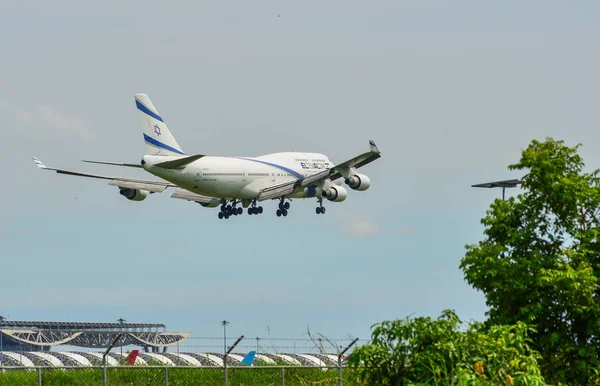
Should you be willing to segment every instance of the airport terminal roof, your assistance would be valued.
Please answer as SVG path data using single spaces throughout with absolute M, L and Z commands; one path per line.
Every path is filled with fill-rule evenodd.
M 39 321 L 21 321 L 5 320 L 0 323 L 1 327 L 31 328 L 48 329 L 75 330 L 90 330 L 95 329 L 110 330 L 133 329 L 164 329 L 167 327 L 163 324 L 137 323 L 113 323 L 91 322 L 61 322 Z
M 100 366 L 102 362 L 102 352 L 69 351 L 61 352 L 34 352 L 24 351 L 20 352 L 14 351 L 9 352 L 5 351 L 0 354 L 0 361 L 6 366 L 30 367 L 41 366 L 61 367 L 70 366 L 81 367 Z M 140 351 L 134 366 L 158 365 L 171 366 L 212 367 L 223 367 L 223 354 L 214 352 L 196 353 L 191 352 L 183 353 L 153 353 Z M 283 364 L 309 366 L 337 366 L 337 356 L 333 354 L 302 354 L 292 353 L 280 354 L 260 353 L 255 356 L 255 361 L 268 365 Z M 109 353 L 107 360 L 107 366 L 116 366 L 123 365 L 129 353 L 124 351 L 122 355 L 117 351 Z M 245 354 L 241 353 L 230 353 L 226 364 L 238 367 Z

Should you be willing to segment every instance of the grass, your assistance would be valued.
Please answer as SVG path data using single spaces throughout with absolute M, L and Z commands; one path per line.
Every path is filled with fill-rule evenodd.
M 165 385 L 165 370 L 160 368 L 145 368 L 141 366 L 129 368 L 107 368 L 107 384 L 113 386 L 153 386 Z M 102 370 L 98 368 L 92 369 L 81 368 L 65 370 L 55 369 L 42 369 L 42 385 L 49 386 L 62 385 L 85 386 L 102 385 Z M 168 386 L 189 385 L 204 385 L 211 386 L 223 384 L 223 370 L 219 368 L 168 368 Z M 253 367 L 245 369 L 228 369 L 228 384 L 232 386 L 266 385 L 281 385 L 282 370 L 278 368 L 269 368 Z M 326 370 L 306 368 L 285 368 L 285 384 L 290 386 L 327 385 L 337 385 L 337 369 Z M 0 377 L 0 386 L 21 386 L 37 386 L 38 375 L 36 371 L 17 370 L 6 370 Z M 350 370 L 344 369 L 342 378 L 346 378 Z M 354 384 L 344 380 L 345 386 Z

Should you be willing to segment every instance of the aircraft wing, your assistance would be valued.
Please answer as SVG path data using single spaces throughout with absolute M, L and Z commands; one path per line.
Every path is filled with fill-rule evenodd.
M 353 168 L 359 168 L 380 158 L 381 154 L 374 141 L 370 140 L 370 151 L 357 156 L 334 167 L 314 175 L 305 177 L 301 179 L 266 188 L 262 190 L 259 194 L 258 200 L 261 201 L 281 197 L 290 194 L 296 189 L 305 187 L 319 182 L 328 179 L 332 181 L 342 177 L 342 171 L 348 171 Z
M 198 202 L 203 204 L 214 205 L 218 205 L 221 201 L 219 198 L 213 197 L 204 196 L 193 193 L 184 189 L 178 188 L 171 196 L 172 198 Z
M 359 168 L 380 158 L 381 154 L 374 141 L 370 141 L 370 151 L 362 154 L 342 163 L 337 165 L 331 169 L 332 173 L 328 178 L 332 181 L 342 177 L 341 171 L 345 170 L 349 170 L 352 168 Z
M 144 190 L 151 192 L 161 192 L 170 187 L 176 187 L 178 186 L 168 182 L 158 181 L 144 180 L 125 177 L 111 176 L 107 176 L 80 172 L 48 167 L 42 163 L 39 159 L 33 157 L 35 164 L 41 169 L 55 171 L 60 174 L 62 174 L 99 179 L 110 180 L 109 185 L 116 186 L 122 188 L 130 188 Z

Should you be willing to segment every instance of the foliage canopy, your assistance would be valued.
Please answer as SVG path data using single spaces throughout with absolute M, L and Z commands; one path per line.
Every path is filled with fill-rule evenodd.
M 512 326 L 495 326 L 487 329 L 480 323 L 464 324 L 453 311 L 446 310 L 436 321 L 428 317 L 408 318 L 401 320 L 385 321 L 374 326 L 370 343 L 357 348 L 349 357 L 348 363 L 358 381 L 371 385 L 421 385 L 425 384 L 446 385 L 480 384 L 535 385 L 545 385 L 537 363 L 537 353 L 531 350 L 528 345 L 531 328 L 520 322 Z
M 477 244 L 467 246 L 467 252 L 460 265 L 468 283 L 484 293 L 489 308 L 487 325 L 510 325 L 520 322 L 536 325 L 536 331 L 532 336 L 533 348 L 541 354 L 540 366 L 546 379 L 553 383 L 582 384 L 599 383 L 598 370 L 600 363 L 600 324 L 599 303 L 600 241 L 598 237 L 600 226 L 600 181 L 597 170 L 584 172 L 584 163 L 578 152 L 580 145 L 569 147 L 562 142 L 548 137 L 543 143 L 534 139 L 522 153 L 520 161 L 508 168 L 525 172 L 522 181 L 523 193 L 504 201 L 496 199 L 482 220 L 485 238 Z

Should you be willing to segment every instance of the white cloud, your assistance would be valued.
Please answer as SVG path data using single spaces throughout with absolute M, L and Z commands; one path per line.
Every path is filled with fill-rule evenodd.
M 345 223 L 345 233 L 349 235 L 356 236 L 375 236 L 381 234 L 382 232 L 381 228 L 374 222 L 370 220 L 362 219 L 355 219 L 349 221 Z
M 52 105 L 43 105 L 36 108 L 24 108 L 8 102 L 0 100 L 0 116 L 16 121 L 20 126 L 18 131 L 28 136 L 32 136 L 38 138 L 42 138 L 59 135 L 71 136 L 76 135 L 84 139 L 93 139 L 94 137 L 87 122 L 81 117 L 75 116 L 59 111 Z
M 65 132 L 74 133 L 84 138 L 89 139 L 93 137 L 85 121 L 81 117 L 71 116 L 56 110 L 55 106 L 49 105 L 44 105 L 39 107 L 38 111 L 40 120 L 49 127 L 54 129 L 61 130 Z
M 32 113 L 28 111 L 13 104 L 8 103 L 4 101 L 0 101 L 0 112 L 2 112 L 2 115 L 6 115 L 16 120 L 23 125 L 32 125 L 34 118 Z

